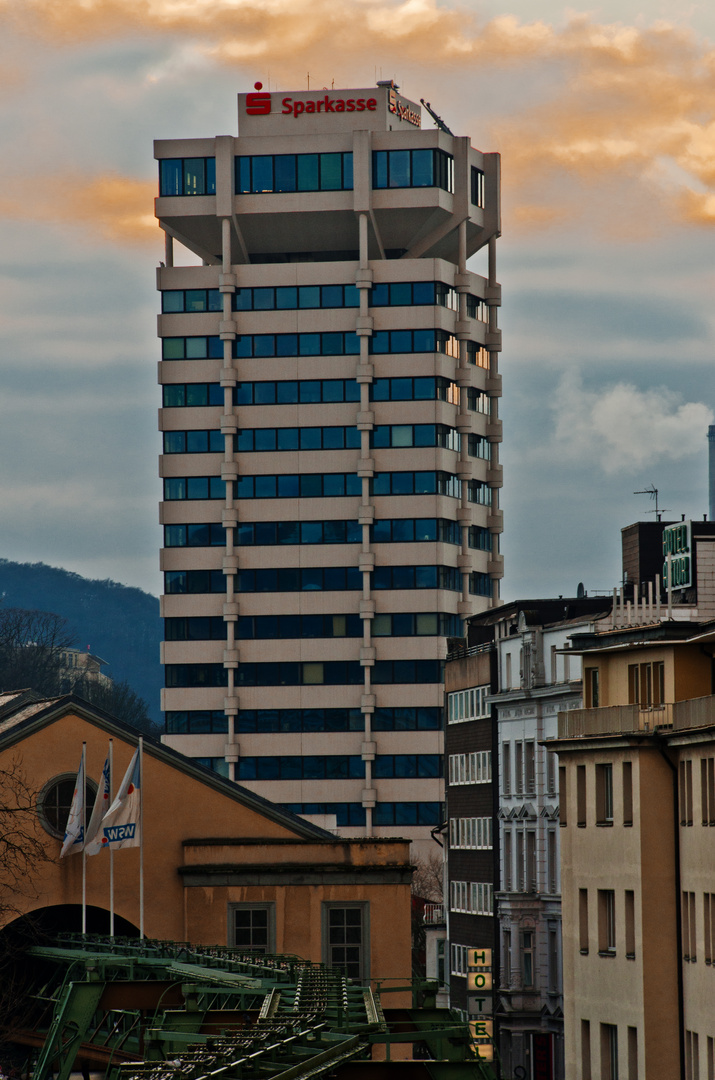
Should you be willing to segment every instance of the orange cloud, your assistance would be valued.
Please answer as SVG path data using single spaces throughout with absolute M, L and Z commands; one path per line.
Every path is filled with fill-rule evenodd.
M 53 179 L 53 192 L 48 192 L 46 183 L 33 177 L 16 177 L 5 182 L 3 196 L 0 200 L 0 216 L 15 219 L 26 217 L 56 224 L 67 223 L 85 225 L 109 240 L 124 243 L 149 243 L 158 239 L 158 228 L 152 212 L 156 185 L 150 182 L 112 175 L 100 176 L 90 180 L 76 175 L 58 175 Z
M 390 57 L 389 72 L 420 68 L 433 75 L 459 73 L 464 88 L 469 78 L 495 69 L 512 73 L 516 83 L 538 86 L 534 105 L 499 116 L 499 96 L 489 101 L 491 139 L 484 146 L 497 146 L 503 153 L 505 182 L 513 188 L 521 222 L 531 227 L 551 221 L 563 206 L 563 192 L 549 196 L 548 191 L 567 181 L 575 191 L 587 184 L 589 216 L 598 204 L 597 188 L 604 178 L 623 180 L 640 191 L 640 198 L 629 199 L 629 213 L 647 215 L 650 196 L 675 195 L 664 203 L 671 220 L 710 221 L 692 211 L 692 193 L 704 187 L 703 202 L 715 188 L 715 51 L 687 30 L 662 22 L 646 27 L 596 23 L 588 15 L 574 15 L 562 26 L 503 15 L 484 22 L 458 2 L 427 0 L 283 0 L 62 0 L 0 0 L 0 16 L 30 34 L 65 43 L 139 33 L 184 37 L 208 61 L 241 69 L 247 83 L 247 69 L 275 86 L 303 85 L 306 70 L 333 72 L 337 57 L 344 57 L 342 82 Z M 111 206 L 115 189 L 98 179 L 86 195 Z M 141 235 L 137 207 L 126 216 L 126 236 Z M 108 212 L 105 228 L 116 230 L 122 214 Z M 128 191 L 116 191 L 117 200 L 131 199 Z M 474 118 L 484 130 L 484 114 Z

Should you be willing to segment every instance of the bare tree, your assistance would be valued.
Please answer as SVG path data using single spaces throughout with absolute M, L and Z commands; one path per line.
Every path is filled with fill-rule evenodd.
M 425 856 L 413 856 L 412 863 L 413 868 L 412 889 L 412 895 L 430 903 L 442 903 L 443 897 L 443 859 L 441 852 L 431 852 Z
M 73 636 L 65 619 L 53 613 L 12 608 L 0 608 L 0 689 L 7 690 L 30 688 L 45 696 L 58 694 L 62 652 L 73 645 Z

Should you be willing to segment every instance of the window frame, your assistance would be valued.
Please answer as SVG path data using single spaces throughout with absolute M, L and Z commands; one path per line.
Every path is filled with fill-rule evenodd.
M 357 983 L 368 984 L 370 977 L 370 901 L 322 901 L 321 906 L 321 951 L 322 961 L 325 965 L 333 970 L 341 970 L 331 962 L 330 922 L 330 912 L 337 910 L 358 910 L 360 914 L 361 941 L 360 946 L 360 973 Z M 337 943 L 334 947 L 340 947 Z
M 277 953 L 276 942 L 276 906 L 275 901 L 269 901 L 263 902 L 243 901 L 241 902 L 229 902 L 227 908 L 227 943 L 229 947 L 251 955 L 268 955 Z M 267 923 L 267 937 L 266 948 L 252 947 L 245 948 L 235 943 L 236 931 L 234 915 L 238 911 L 247 911 L 264 911 L 268 912 Z

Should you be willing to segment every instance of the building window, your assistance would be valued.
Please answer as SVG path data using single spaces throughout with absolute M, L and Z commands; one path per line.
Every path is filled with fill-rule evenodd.
M 693 822 L 693 796 L 692 773 L 692 759 L 680 760 L 679 767 L 679 792 L 680 824 L 683 826 L 692 826 Z
M 577 774 L 577 823 L 578 827 L 585 827 L 587 822 L 586 811 L 586 765 L 578 765 L 576 770 Z
M 77 773 L 67 773 L 56 776 L 47 782 L 37 796 L 37 809 L 40 822 L 45 831 L 54 838 L 63 839 L 76 786 Z M 86 777 L 86 817 L 88 822 L 94 805 L 97 788 L 94 782 Z
M 229 931 L 229 945 L 244 952 L 257 954 L 272 953 L 276 952 L 275 939 L 275 905 L 271 903 L 260 904 L 238 903 L 229 905 L 228 921 Z
M 525 792 L 533 795 L 536 791 L 536 762 L 535 743 L 532 741 L 526 741 L 524 745 L 525 757 Z
M 702 825 L 715 825 L 715 758 L 701 758 L 701 793 Z
M 582 955 L 587 955 L 589 951 L 589 935 L 588 912 L 588 890 L 584 888 L 579 889 L 579 935 L 580 951 Z
M 695 892 L 683 891 L 681 897 L 682 946 L 683 952 L 683 959 L 688 962 L 697 962 L 697 934 Z
M 583 1080 L 592 1080 L 591 1054 L 590 1035 L 590 1021 L 583 1019 L 581 1021 L 581 1068 Z
M 555 830 L 549 830 L 547 834 L 547 857 L 548 879 L 548 887 L 549 891 L 552 895 L 557 894 L 559 890 L 558 883 L 558 853 L 557 834 Z
M 339 153 L 320 153 L 243 156 L 235 157 L 235 185 L 237 194 L 307 192 L 353 189 L 353 156 L 351 152 Z
M 528 830 L 526 834 L 526 891 L 533 893 L 538 891 L 536 851 L 536 832 L 532 830 Z
M 628 672 L 629 703 L 638 704 L 645 708 L 661 705 L 664 701 L 664 661 L 655 661 L 657 662 L 628 665 Z
M 561 980 L 561 967 L 559 955 L 559 944 L 558 931 L 554 928 L 549 928 L 549 988 L 552 993 L 558 993 Z
M 502 745 L 502 791 L 504 795 L 510 795 L 512 790 L 511 763 L 511 744 L 505 741 Z
M 328 903 L 323 903 L 323 961 L 329 968 L 340 971 L 345 977 L 358 982 L 365 982 L 369 977 L 368 904 L 343 905 Z
M 392 188 L 427 187 L 439 187 L 448 192 L 454 192 L 454 164 L 452 156 L 439 149 L 416 149 L 414 150 L 399 150 L 373 151 L 373 187 L 377 189 Z
M 635 921 L 635 902 L 633 890 L 626 890 L 625 895 L 625 947 L 627 959 L 634 959 L 636 952 Z
M 472 204 L 480 208 L 484 208 L 485 204 L 485 175 L 483 171 L 471 165 L 470 176 L 470 199 Z
M 699 1038 L 698 1033 L 686 1029 L 685 1034 L 685 1080 L 699 1080 L 700 1073 L 699 1066 Z
M 628 1041 L 628 1080 L 638 1080 L 638 1049 L 637 1028 L 629 1026 L 627 1031 Z
M 516 832 L 516 891 L 521 892 L 525 892 L 525 876 L 524 853 L 524 833 L 521 829 Z
M 556 778 L 557 760 L 557 756 L 553 751 L 546 750 L 546 786 L 548 794 L 552 795 L 557 793 Z
M 292 380 L 249 382 L 236 383 L 233 393 L 233 404 L 258 406 L 280 404 L 306 404 L 356 402 L 360 402 L 360 388 L 355 380 L 343 379 L 328 379 L 324 380 Z M 223 388 L 219 387 L 222 396 L 219 404 L 223 404 Z
M 605 890 L 598 889 L 598 915 L 599 955 L 615 955 L 616 945 L 615 890 Z
M 616 1025 L 606 1024 L 601 1024 L 601 1070 L 602 1080 L 619 1080 L 618 1061 L 618 1034 Z
M 216 189 L 215 157 L 201 158 L 164 159 L 159 162 L 159 193 L 161 197 L 215 195 Z
M 503 931 L 502 944 L 502 959 L 504 986 L 508 988 L 511 984 L 512 978 L 511 947 L 511 943 L 512 939 L 511 930 L 506 929 Z
M 492 817 L 475 817 L 473 818 L 452 818 L 449 823 L 450 833 L 450 847 L 458 849 L 492 850 Z M 375 770 L 374 775 L 378 777 L 383 774 Z M 377 757 L 376 762 L 382 759 Z
M 613 825 L 613 767 L 611 763 L 596 764 L 596 820 L 598 825 Z
M 632 766 L 632 762 L 623 762 L 622 778 L 623 784 L 623 822 L 624 826 L 633 826 L 633 789 Z
M 704 931 L 704 955 L 705 963 L 709 965 L 713 963 L 715 951 L 715 894 L 704 893 L 703 899 Z
M 451 974 L 465 978 L 468 973 L 468 954 L 469 950 L 467 945 L 451 944 Z
M 532 931 L 524 931 L 521 935 L 522 984 L 524 988 L 531 988 L 534 984 L 534 960 L 533 956 L 534 940 L 534 935 Z
M 586 668 L 584 671 L 585 708 L 596 708 L 600 706 L 599 668 Z
M 493 912 L 493 887 L 491 883 L 483 883 L 460 881 L 450 881 L 450 911 L 491 916 Z
M 511 891 L 513 878 L 512 832 L 509 828 L 504 831 L 504 861 L 503 872 L 504 880 L 503 882 L 505 891 Z
M 489 693 L 489 685 L 484 685 L 447 694 L 448 714 L 448 723 L 457 723 L 488 718 L 491 713 L 487 704 L 487 697 Z M 401 584 L 394 587 L 405 587 Z M 430 587 L 437 587 L 436 583 Z
M 567 797 L 568 793 L 567 782 L 567 770 L 565 766 L 559 766 L 559 823 L 561 827 L 567 826 Z
M 524 790 L 524 745 L 522 741 L 515 741 L 515 793 L 522 794 Z

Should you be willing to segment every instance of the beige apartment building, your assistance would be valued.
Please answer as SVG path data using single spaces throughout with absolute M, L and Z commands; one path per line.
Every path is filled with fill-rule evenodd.
M 559 753 L 566 1076 L 575 1080 L 705 1080 L 715 1075 L 715 1017 L 712 1009 L 715 975 L 715 698 L 712 694 L 715 625 L 655 620 L 650 625 L 613 627 L 605 632 L 575 635 L 571 642 L 583 661 L 586 708 L 559 714 L 559 738 L 546 744 Z
M 500 392 L 495 245 L 500 228 L 498 155 L 481 153 L 441 123 L 423 129 L 423 110 L 387 82 L 368 89 L 270 93 L 260 86 L 238 97 L 239 136 L 156 142 L 161 184 L 155 212 L 166 235 L 166 258 L 157 275 L 162 298 L 160 362 L 164 548 L 162 552 L 166 742 L 276 802 L 354 835 L 424 836 L 442 820 L 442 667 L 449 639 L 463 636 L 463 619 L 493 603 L 502 577 L 498 399 Z M 470 273 L 466 261 L 483 248 L 488 275 Z M 196 265 L 180 265 L 175 253 L 175 242 L 196 257 Z

